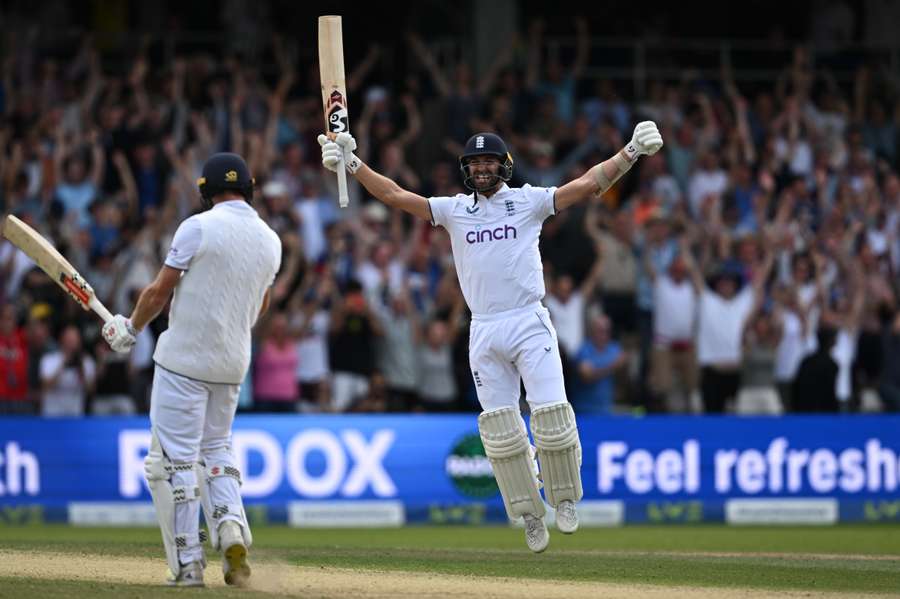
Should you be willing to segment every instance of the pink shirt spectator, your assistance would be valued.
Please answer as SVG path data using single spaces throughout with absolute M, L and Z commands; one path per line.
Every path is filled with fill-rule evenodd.
M 273 340 L 268 340 L 263 343 L 256 361 L 254 388 L 255 395 L 260 399 L 274 401 L 282 401 L 289 402 L 299 400 L 299 390 L 295 374 L 297 368 L 298 360 L 295 343 L 287 342 L 280 346 Z

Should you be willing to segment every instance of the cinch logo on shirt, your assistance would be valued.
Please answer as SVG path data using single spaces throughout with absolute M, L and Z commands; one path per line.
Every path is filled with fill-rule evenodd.
M 473 244 L 505 239 L 517 239 L 517 231 L 514 226 L 506 225 L 501 227 L 497 227 L 493 229 L 487 228 L 476 227 L 476 230 L 467 232 L 465 238 L 468 244 Z

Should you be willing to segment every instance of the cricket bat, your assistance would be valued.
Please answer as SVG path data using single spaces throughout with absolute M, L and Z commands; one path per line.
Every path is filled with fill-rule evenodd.
M 3 225 L 3 235 L 14 245 L 27 255 L 49 276 L 86 310 L 91 309 L 107 323 L 114 317 L 97 298 L 92 288 L 66 259 L 43 237 L 31 227 L 13 215 L 7 215 Z
M 318 42 L 321 88 L 327 135 L 333 139 L 338 133 L 349 132 L 349 122 L 344 67 L 341 16 L 320 16 L 318 20 Z M 337 169 L 339 204 L 342 208 L 349 206 L 346 169 L 342 160 Z

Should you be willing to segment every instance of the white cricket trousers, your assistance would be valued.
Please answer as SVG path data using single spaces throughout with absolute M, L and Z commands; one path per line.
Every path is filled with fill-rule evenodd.
M 527 392 L 526 398 L 532 410 L 543 406 L 567 402 L 558 339 L 547 309 L 538 302 L 525 307 L 487 315 L 473 314 L 470 331 L 469 358 L 478 398 L 483 410 L 487 412 L 509 407 L 519 408 L 520 376 Z
M 175 464 L 193 464 L 201 460 L 209 467 L 216 465 L 238 469 L 232 447 L 232 426 L 238 401 L 239 385 L 202 382 L 175 373 L 155 365 L 151 395 L 150 416 L 151 426 L 159 441 L 164 454 Z M 242 524 L 243 507 L 237 478 L 223 476 L 215 478 L 209 486 L 211 502 L 222 515 L 218 521 L 233 520 Z M 199 532 L 199 501 L 175 504 L 175 534 L 185 534 L 193 540 Z M 176 472 L 171 479 L 172 486 L 197 486 L 196 474 L 193 470 Z M 199 560 L 202 555 L 202 546 L 193 544 L 178 553 L 182 563 Z

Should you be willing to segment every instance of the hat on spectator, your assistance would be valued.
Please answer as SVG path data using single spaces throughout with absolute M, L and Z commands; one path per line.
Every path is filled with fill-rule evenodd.
M 734 261 L 729 260 L 722 263 L 717 266 L 712 273 L 709 279 L 710 286 L 714 288 L 722 278 L 730 278 L 734 283 L 736 288 L 741 288 L 744 283 L 744 276 L 740 264 Z
M 34 320 L 40 320 L 49 317 L 53 311 L 50 305 L 43 302 L 32 304 L 29 314 L 29 319 Z

